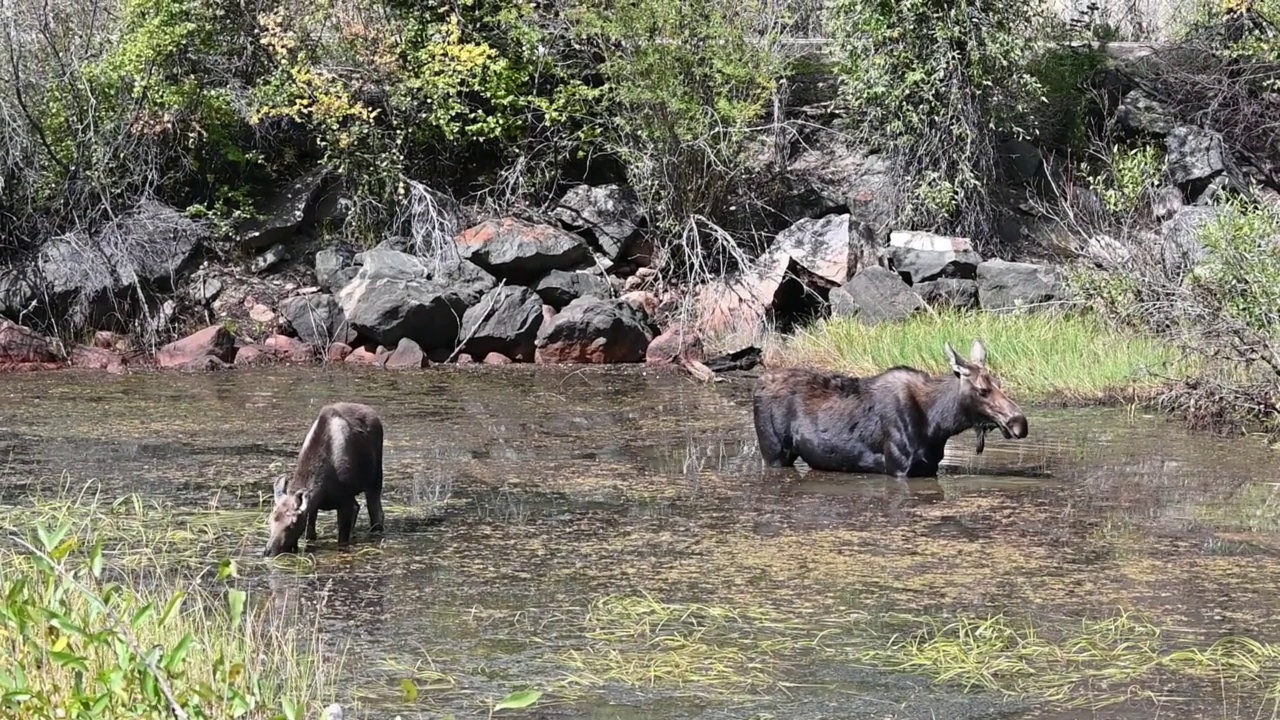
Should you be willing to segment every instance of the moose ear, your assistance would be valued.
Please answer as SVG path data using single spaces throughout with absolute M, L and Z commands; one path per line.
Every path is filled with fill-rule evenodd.
M 273 491 L 274 499 L 277 503 L 284 495 L 288 476 L 287 474 L 279 474 L 273 482 Z
M 962 377 L 968 377 L 971 372 L 963 358 L 961 358 L 948 341 L 945 345 L 945 350 L 947 358 L 953 372 Z
M 295 496 L 298 512 L 303 513 L 307 512 L 308 506 L 308 491 L 304 488 L 296 491 Z
M 970 354 L 969 362 L 980 366 L 985 364 L 986 354 L 986 349 L 984 344 L 979 340 L 975 339 L 972 346 Z

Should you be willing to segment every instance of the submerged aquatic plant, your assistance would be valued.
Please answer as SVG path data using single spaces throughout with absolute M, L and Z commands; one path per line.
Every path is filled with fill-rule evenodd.
M 888 622 L 914 628 L 894 633 L 881 645 L 861 648 L 854 654 L 864 665 L 926 675 L 937 681 L 1050 702 L 1057 706 L 1098 708 L 1124 701 L 1135 694 L 1161 700 L 1151 681 L 1164 676 L 1200 677 L 1242 696 L 1253 695 L 1272 701 L 1280 698 L 1280 646 L 1246 638 L 1226 637 L 1205 648 L 1187 644 L 1180 647 L 1164 638 L 1162 629 L 1139 616 L 1123 613 L 1111 618 L 1081 621 L 1077 627 L 1046 632 L 1027 620 L 1016 620 L 1003 615 L 957 618 L 948 622 L 928 617 L 894 616 Z

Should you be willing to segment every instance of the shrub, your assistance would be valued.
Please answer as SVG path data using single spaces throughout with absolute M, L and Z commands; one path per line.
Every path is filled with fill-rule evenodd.
M 87 719 L 94 718 L 171 718 L 180 712 L 193 719 L 232 717 L 293 720 L 312 715 L 307 707 L 319 700 L 314 693 L 325 688 L 313 657 L 302 656 L 293 633 L 280 634 L 262 622 L 265 618 L 248 607 L 245 592 L 231 588 L 210 592 L 196 583 L 165 582 L 133 590 L 110 565 L 101 543 L 90 545 L 65 522 L 52 530 L 40 524 L 30 542 L 0 550 L 0 648 L 7 660 L 0 672 L 0 715 L 11 717 Z M 218 580 L 232 576 L 235 565 L 224 562 Z
M 763 140 L 771 137 L 767 119 L 777 84 L 786 68 L 777 44 L 785 23 L 770 4 L 756 0 L 580 0 L 571 15 L 572 31 L 597 59 L 601 80 L 600 105 L 592 126 L 601 150 L 622 160 L 632 184 L 650 212 L 658 239 L 668 241 L 674 271 L 698 264 L 708 250 L 701 239 L 718 237 L 717 229 L 737 218 L 748 217 L 769 199 L 756 184 L 765 169 L 757 157 Z
M 835 0 L 832 25 L 839 48 L 843 100 L 868 144 L 887 150 L 895 162 L 900 185 L 901 221 L 919 229 L 958 230 L 981 240 L 994 234 L 989 190 L 997 172 L 995 144 L 998 133 L 1020 133 L 1017 123 L 1041 97 L 1041 85 L 1029 66 L 1042 17 L 1040 4 L 1029 0 L 1000 0 L 993 2 L 922 0 L 888 3 L 877 0 Z

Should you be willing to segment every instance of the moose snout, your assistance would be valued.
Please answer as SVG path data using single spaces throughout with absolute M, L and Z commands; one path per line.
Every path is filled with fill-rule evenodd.
M 1021 439 L 1026 438 L 1029 432 L 1027 418 L 1023 415 L 1019 414 L 1012 417 L 1004 423 L 1006 435 L 1014 438 Z

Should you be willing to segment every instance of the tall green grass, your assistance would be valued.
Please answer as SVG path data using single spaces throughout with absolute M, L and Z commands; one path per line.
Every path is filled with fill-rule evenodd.
M 235 587 L 236 565 L 229 559 L 198 569 L 169 564 L 164 549 L 157 548 L 151 564 L 137 561 L 148 553 L 147 541 L 164 541 L 160 535 L 139 532 L 127 552 L 116 551 L 122 518 L 130 518 L 138 505 L 101 505 L 90 496 L 51 502 L 27 510 L 37 522 L 7 525 L 15 529 L 0 538 L 0 677 L 0 718 L 126 719 L 243 718 L 250 720 L 292 720 L 316 716 L 324 699 L 331 699 L 337 662 L 321 665 L 316 625 L 280 615 L 267 604 L 252 605 L 246 592 Z M 16 521 L 18 513 L 10 509 L 8 519 Z M 152 527 L 164 526 L 152 515 Z
M 780 347 L 773 357 L 782 364 L 824 367 L 856 375 L 870 375 L 896 365 L 906 365 L 938 374 L 947 370 L 943 344 L 949 342 L 963 355 L 968 355 L 973 339 L 982 339 L 988 350 L 987 364 L 1010 392 L 1029 399 L 1091 401 L 1142 398 L 1185 371 L 1185 364 L 1171 347 L 1151 338 L 1117 330 L 1092 315 L 941 313 L 917 316 L 904 322 L 867 326 L 854 319 L 830 319 L 799 332 Z

